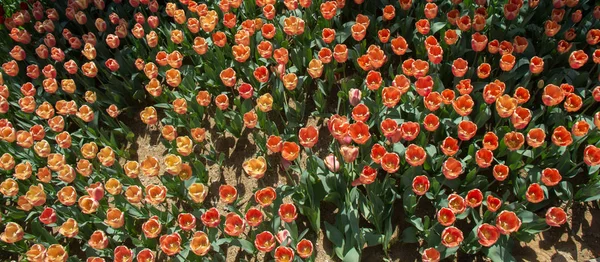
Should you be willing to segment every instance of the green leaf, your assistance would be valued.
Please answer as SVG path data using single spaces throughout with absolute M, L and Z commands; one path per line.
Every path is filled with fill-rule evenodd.
M 418 242 L 417 233 L 418 233 L 417 228 L 413 227 L 409 227 L 405 229 L 404 229 L 401 236 L 401 241 L 404 243 L 416 243 Z
M 516 259 L 512 256 L 509 243 L 508 244 L 506 240 L 503 240 L 507 238 L 503 236 L 498 242 L 489 248 L 487 248 L 483 249 L 483 253 L 494 262 L 516 262 Z
M 342 233 L 334 226 L 330 224 L 327 222 L 325 222 L 325 233 L 328 239 L 333 243 L 334 247 L 334 249 L 338 257 L 343 258 L 344 237 Z
M 345 262 L 351 262 L 360 261 L 360 255 L 356 249 L 354 248 L 351 249 L 347 252 L 349 253 L 346 253 L 342 261 Z

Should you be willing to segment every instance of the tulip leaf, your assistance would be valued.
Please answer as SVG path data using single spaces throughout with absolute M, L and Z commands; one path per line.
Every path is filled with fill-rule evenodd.
M 360 259 L 360 255 L 356 248 L 352 248 L 346 253 L 342 260 L 344 262 L 352 262 L 359 261 Z
M 342 233 L 334 226 L 327 222 L 324 222 L 325 226 L 325 233 L 328 239 L 333 243 L 335 252 L 338 257 L 342 258 L 344 257 L 343 253 L 344 245 L 344 237 Z
M 418 241 L 417 235 L 418 231 L 418 229 L 414 227 L 411 226 L 404 229 L 401 236 L 401 241 L 404 243 L 417 243 Z
M 505 240 L 509 237 L 502 236 L 496 243 L 489 248 L 484 248 L 483 250 L 484 254 L 494 262 L 516 262 L 516 259 L 512 256 L 510 248 L 510 244 L 507 244 L 508 240 Z

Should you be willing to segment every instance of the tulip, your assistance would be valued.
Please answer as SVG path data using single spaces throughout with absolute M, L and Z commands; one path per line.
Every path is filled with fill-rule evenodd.
M 207 234 L 201 231 L 196 231 L 192 237 L 190 241 L 190 248 L 195 254 L 199 256 L 203 256 L 207 254 L 211 247 L 210 241 Z M 139 256 L 138 254 L 138 258 L 139 260 Z
M 294 252 L 291 248 L 284 246 L 280 246 L 275 249 L 275 256 L 274 254 L 275 260 L 277 262 L 289 262 L 293 261 L 294 257 Z
M 500 236 L 499 230 L 494 226 L 486 223 L 484 223 L 478 227 L 477 230 L 478 241 L 482 246 L 489 247 L 496 243 Z
M 381 158 L 381 165 L 384 170 L 389 173 L 395 173 L 399 168 L 400 160 L 399 155 L 393 152 L 391 153 L 385 153 Z
M 41 222 L 46 225 L 55 223 L 57 219 L 57 215 L 55 210 L 52 208 L 46 207 L 42 212 L 39 217 L 40 222 Z
M 318 140 L 319 133 L 317 129 L 313 126 L 309 126 L 300 129 L 298 137 L 299 137 L 300 143 L 303 146 L 309 148 L 313 147 L 317 142 Z
M 162 228 L 162 225 L 157 216 L 152 216 L 147 221 L 142 224 L 142 230 L 146 238 L 155 238 L 159 236 Z
M 283 203 L 279 208 L 278 213 L 280 217 L 284 222 L 289 223 L 293 222 L 296 218 L 298 214 L 297 213 L 295 205 L 290 203 Z
M 399 36 L 391 40 L 392 51 L 397 55 L 404 55 L 408 48 L 408 46 L 407 41 L 401 36 Z
M 508 235 L 511 233 L 516 232 L 518 231 L 521 225 L 521 221 L 520 219 L 514 212 L 510 211 L 504 210 L 496 217 L 496 226 L 501 234 Z
M 63 246 L 59 244 L 51 244 L 46 250 L 46 256 L 45 261 L 67 261 L 68 257 L 68 253 L 67 252 Z
M 97 230 L 93 232 L 88 241 L 88 245 L 97 250 L 101 250 L 105 249 L 108 245 L 109 244 L 109 240 L 107 236 L 104 231 L 98 230 Z
M 466 198 L 466 203 L 469 207 L 474 208 L 480 206 L 483 200 L 483 193 L 478 189 L 473 189 L 469 191 L 468 192 Z
M 442 242 L 442 244 L 448 248 L 451 248 L 456 247 L 460 245 L 464 239 L 463 234 L 461 230 L 453 226 L 452 226 L 444 228 L 441 234 Z
M 566 222 L 567 216 L 566 212 L 561 208 L 559 207 L 550 207 L 547 211 L 545 217 L 546 224 L 553 227 L 559 227 Z
M 569 146 L 573 141 L 572 135 L 564 126 L 560 126 L 556 128 L 555 128 L 552 135 L 552 142 L 557 146 Z
M 23 238 L 24 234 L 24 232 L 22 228 L 19 224 L 12 222 L 8 222 L 5 227 L 4 231 L 0 234 L 0 240 L 1 240 L 6 243 L 11 244 L 19 241 Z
M 59 234 L 60 234 L 68 238 L 72 238 L 76 236 L 78 234 L 79 230 L 78 224 L 77 221 L 72 218 L 69 218 L 60 226 L 59 230 Z
M 287 142 L 283 142 L 281 152 L 283 159 L 284 159 L 288 161 L 294 161 L 299 155 L 299 151 L 300 149 L 298 145 L 294 142 L 290 142 L 286 141 Z
M 247 160 L 242 164 L 242 167 L 246 173 L 248 175 L 253 178 L 258 179 L 263 177 L 267 169 L 267 165 L 266 160 L 264 157 L 260 156 L 260 157 Z
M 138 252 L 137 256 L 136 257 L 138 262 L 154 262 L 155 260 L 155 256 L 153 252 L 150 249 L 146 248 Z
M 420 175 L 415 177 L 412 182 L 412 189 L 415 194 L 420 196 L 425 194 L 428 190 L 430 185 L 429 179 L 425 176 L 424 175 Z
M 450 180 L 458 178 L 464 171 L 464 169 L 461 162 L 452 157 L 449 157 L 442 165 L 442 172 L 446 178 Z
M 446 207 L 442 207 L 437 213 L 437 219 L 440 224 L 444 226 L 450 226 L 453 224 L 454 224 L 456 218 L 455 214 L 452 209 Z
M 30 248 L 25 254 L 25 257 L 26 255 L 28 261 L 36 262 L 40 262 L 43 261 L 46 256 L 46 247 L 45 247 L 41 244 L 33 244 Z
M 448 201 L 448 207 L 456 214 L 460 214 L 464 212 L 467 206 L 466 202 L 464 198 L 457 194 L 454 193 L 449 195 L 447 199 Z
M 440 146 L 441 149 L 443 153 L 447 156 L 452 156 L 457 153 L 458 149 L 459 149 L 458 144 L 458 140 L 454 138 L 450 137 L 446 137 L 442 142 L 442 143 Z
M 422 256 L 422 261 L 425 262 L 437 262 L 440 260 L 441 256 L 440 252 L 436 249 L 432 247 L 431 247 L 424 250 Z

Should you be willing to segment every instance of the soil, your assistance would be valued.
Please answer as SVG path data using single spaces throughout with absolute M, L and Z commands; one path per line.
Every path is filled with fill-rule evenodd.
M 600 208 L 596 202 L 592 203 L 575 204 L 570 213 L 568 225 L 558 228 L 554 228 L 539 235 L 529 243 L 519 243 L 514 246 L 512 254 L 519 261 L 586 261 L 600 256 Z M 245 130 L 239 140 L 227 133 L 220 135 L 215 132 L 213 128 L 207 128 L 207 141 L 212 141 L 217 151 L 226 153 L 226 159 L 222 165 L 212 164 L 207 165 L 209 176 L 210 191 L 206 201 L 211 205 L 223 211 L 224 207 L 218 200 L 218 189 L 221 184 L 228 184 L 237 187 L 241 207 L 250 201 L 255 190 L 267 186 L 274 186 L 286 184 L 292 184 L 279 166 L 272 166 L 272 163 L 279 163 L 279 157 L 273 156 L 267 156 L 267 161 L 271 165 L 263 178 L 258 180 L 247 177 L 242 169 L 242 163 L 247 159 L 255 156 L 257 149 L 254 143 L 252 132 Z M 130 127 L 136 134 L 136 142 L 130 146 L 132 153 L 132 158 L 141 161 L 148 156 L 154 156 L 161 160 L 168 149 L 160 142 L 160 127 L 148 127 L 139 120 Z M 406 244 L 396 241 L 392 241 L 392 245 L 387 256 L 379 246 L 370 247 L 363 249 L 363 261 L 420 261 L 419 244 Z M 307 235 L 315 244 L 316 261 L 341 261 L 336 258 L 331 243 L 327 240 L 323 231 L 318 234 Z M 327 148 L 331 141 L 323 119 L 309 118 L 307 124 L 318 126 L 320 133 L 319 143 L 312 149 L 316 155 L 323 158 L 329 153 Z M 271 257 L 252 258 L 240 253 L 238 247 L 230 247 L 227 251 L 227 261 L 238 261 L 243 258 L 253 261 L 266 261 Z M 321 221 L 334 222 L 334 207 L 323 202 L 321 212 L 323 216 Z M 489 261 L 485 257 L 454 257 L 453 261 Z M 155 178 L 141 180 L 143 184 L 161 183 Z M 400 232 L 404 225 L 400 222 L 395 230 Z M 398 217 L 395 221 L 403 221 L 403 217 Z M 161 163 L 161 173 L 165 169 Z M 214 123 L 206 123 L 212 127 Z M 200 153 L 204 153 L 204 149 L 200 149 Z M 303 153 L 302 158 L 307 158 Z M 399 235 L 395 231 L 394 236 Z

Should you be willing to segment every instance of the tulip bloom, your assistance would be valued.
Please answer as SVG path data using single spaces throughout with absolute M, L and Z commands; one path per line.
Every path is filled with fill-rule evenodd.
M 510 211 L 504 210 L 496 217 L 496 226 L 500 232 L 501 234 L 508 235 L 511 233 L 517 232 L 519 229 L 522 223 L 520 219 L 514 212 Z
M 554 186 L 558 184 L 562 179 L 562 177 L 557 169 L 553 168 L 545 168 L 541 173 L 541 180 L 544 185 L 549 186 Z
M 438 250 L 432 247 L 431 247 L 424 250 L 422 256 L 422 261 L 425 262 L 438 262 L 440 259 L 441 254 L 440 253 Z
M 245 226 L 245 221 L 238 215 L 234 213 L 229 213 L 226 217 L 224 229 L 224 231 L 227 235 L 236 237 L 240 235 L 244 232 Z
M 425 162 L 427 155 L 426 151 L 421 147 L 414 144 L 410 144 L 406 149 L 405 154 L 405 160 L 412 166 L 419 166 L 423 164 Z
M 296 218 L 298 214 L 297 213 L 295 205 L 290 203 L 283 203 L 279 208 L 278 213 L 280 217 L 284 222 L 289 223 L 293 222 Z
M 175 232 L 175 233 L 170 234 L 166 235 L 162 235 L 159 240 L 161 250 L 167 255 L 169 256 L 173 256 L 179 253 L 181 249 L 181 244 L 182 240 L 179 234 Z
M 460 214 L 464 212 L 467 206 L 466 202 L 464 198 L 457 194 L 454 193 L 449 195 L 447 199 L 448 201 L 448 207 L 456 214 Z
M 395 173 L 399 168 L 400 160 L 399 155 L 393 152 L 391 153 L 385 153 L 381 158 L 381 166 L 386 172 L 391 173 Z
M 477 230 L 478 241 L 482 246 L 489 247 L 496 243 L 500 236 L 500 233 L 497 227 L 494 226 L 486 223 L 480 225 Z
M 288 161 L 294 161 L 299 155 L 299 151 L 300 149 L 298 145 L 294 142 L 290 142 L 286 141 L 287 142 L 283 142 L 281 152 L 283 158 Z
M 254 242 L 255 247 L 260 251 L 262 252 L 266 252 L 267 253 L 272 251 L 275 247 L 276 243 L 274 235 L 271 232 L 265 231 L 262 232 L 256 235 Z
M 452 226 L 444 228 L 441 234 L 442 242 L 442 244 L 448 248 L 456 247 L 460 245 L 462 242 L 464 238 L 463 236 L 463 232 L 459 229 L 453 226 Z
M 416 176 L 413 180 L 412 185 L 412 189 L 415 194 L 421 196 L 419 195 L 423 195 L 428 191 L 430 184 L 429 179 L 425 176 L 423 175 L 419 175 L 421 176 Z
M 452 157 L 449 157 L 442 165 L 442 172 L 446 178 L 450 180 L 458 178 L 464 171 L 464 169 L 461 162 Z
M 480 206 L 483 200 L 483 193 L 478 189 L 473 189 L 469 191 L 468 191 L 467 195 L 465 200 L 466 200 L 467 205 L 472 208 L 476 208 L 476 207 Z
M 221 185 L 219 188 L 219 192 L 220 200 L 227 204 L 231 204 L 232 203 L 236 200 L 238 195 L 237 190 L 236 188 L 230 185 Z
M 285 246 L 280 246 L 275 249 L 275 253 L 274 258 L 275 256 L 275 261 L 280 262 L 290 262 L 294 260 L 294 253 L 293 249 L 290 248 Z
M 563 224 L 566 223 L 567 215 L 565 211 L 561 208 L 559 207 L 552 207 L 547 210 L 545 217 L 545 220 L 548 225 L 554 227 L 559 227 Z

